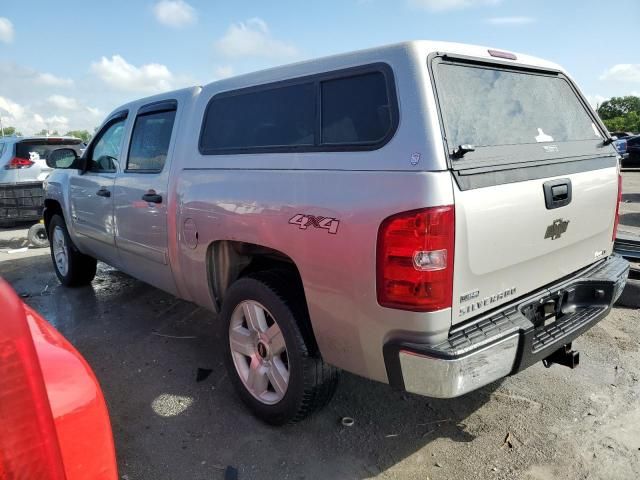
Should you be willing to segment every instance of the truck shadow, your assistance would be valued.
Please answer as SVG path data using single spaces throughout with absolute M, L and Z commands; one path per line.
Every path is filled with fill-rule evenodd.
M 620 224 L 623 225 L 631 226 L 640 227 L 640 213 L 633 212 L 631 213 L 624 213 L 620 215 Z
M 623 193 L 622 196 L 622 202 L 636 203 L 640 203 L 640 193 Z
M 265 425 L 251 416 L 237 398 L 222 364 L 214 314 L 173 297 L 101 264 L 93 286 L 70 290 L 59 285 L 50 265 L 50 258 L 44 255 L 0 262 L 0 273 L 24 296 L 25 300 L 56 326 L 86 358 L 98 377 L 109 407 L 121 475 L 139 479 L 190 478 L 223 478 L 223 470 L 228 464 L 238 469 L 241 478 L 369 478 L 387 470 L 418 452 L 426 456 L 424 447 L 439 439 L 462 444 L 474 441 L 478 432 L 467 429 L 466 420 L 490 400 L 498 384 L 493 384 L 456 400 L 437 400 L 391 390 L 388 386 L 344 373 L 334 399 L 326 408 L 299 424 L 276 428 Z M 446 457 L 434 449 L 431 457 L 424 459 L 429 468 Z M 351 417 L 356 421 L 352 427 L 343 427 L 342 417 Z

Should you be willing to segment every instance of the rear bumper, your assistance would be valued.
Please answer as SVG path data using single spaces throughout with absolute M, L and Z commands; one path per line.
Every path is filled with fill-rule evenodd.
M 602 261 L 488 314 L 481 316 L 451 330 L 448 339 L 438 345 L 429 345 L 393 340 L 384 345 L 384 356 L 389 382 L 392 386 L 411 392 L 438 398 L 450 398 L 460 396 L 508 375 L 513 374 L 547 357 L 583 333 L 604 318 L 623 291 L 629 271 L 629 263 L 621 257 L 614 255 Z M 559 309 L 557 319 L 552 323 L 545 324 L 536 319 L 535 313 L 541 305 L 554 298 Z
M 44 201 L 43 183 L 31 181 L 11 184 L 0 184 L 0 222 L 9 222 L 32 221 L 39 220 L 42 216 Z

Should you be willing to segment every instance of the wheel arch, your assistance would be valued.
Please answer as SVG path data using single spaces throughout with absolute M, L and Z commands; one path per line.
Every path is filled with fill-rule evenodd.
M 309 314 L 307 301 L 301 274 L 294 260 L 286 254 L 270 247 L 241 241 L 229 240 L 219 240 L 211 243 L 207 251 L 207 276 L 211 296 L 216 311 L 221 311 L 226 292 L 231 285 L 238 279 L 261 271 L 276 270 L 282 271 L 293 282 L 295 294 L 302 296 L 301 300 L 306 310 L 304 320 L 307 324 L 301 326 L 305 331 L 309 332 L 313 346 L 317 351 L 317 344 Z
M 219 311 L 228 288 L 237 279 L 255 272 L 266 270 L 277 269 L 287 270 L 294 274 L 302 286 L 301 276 L 298 268 L 293 259 L 284 253 L 272 248 L 256 244 L 241 241 L 229 240 L 219 240 L 211 243 L 207 250 L 207 274 L 214 304 Z
M 45 199 L 44 204 L 43 217 L 47 234 L 49 231 L 49 227 L 51 219 L 54 215 L 59 214 L 64 220 L 64 215 L 62 207 L 57 200 L 49 199 Z

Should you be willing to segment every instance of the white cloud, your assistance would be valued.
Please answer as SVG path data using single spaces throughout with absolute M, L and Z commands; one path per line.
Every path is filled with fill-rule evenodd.
M 4 17 L 0 17 L 0 42 L 7 43 L 11 43 L 14 38 L 14 28 L 12 22 L 8 19 Z
M 174 84 L 174 76 L 165 65 L 153 63 L 147 64 L 137 67 L 128 63 L 121 55 L 113 55 L 110 59 L 103 56 L 99 62 L 93 62 L 90 70 L 106 84 L 116 89 L 124 91 L 155 93 L 172 89 Z
M 15 119 L 22 119 L 24 115 L 24 107 L 15 102 L 14 102 L 7 98 L 0 96 L 0 114 L 4 116 L 8 116 Z
M 440 11 L 460 9 L 471 7 L 496 5 L 503 0 L 409 0 L 410 5 L 415 7 L 422 8 L 432 11 Z
M 86 111 L 90 113 L 92 115 L 97 117 L 98 116 L 102 116 L 102 111 L 99 109 L 94 107 L 90 107 L 89 106 L 85 107 Z
M 180 28 L 186 26 L 195 22 L 198 17 L 194 8 L 183 0 L 162 0 L 154 5 L 153 10 L 155 16 L 158 22 L 164 25 L 174 28 Z
M 73 80 L 68 78 L 61 78 L 49 73 L 38 73 L 35 79 L 36 83 L 49 86 L 64 87 L 70 87 L 74 85 Z
M 3 87 L 7 86 L 6 82 L 13 81 L 25 87 L 28 85 L 32 90 L 34 86 L 67 87 L 74 87 L 74 81 L 69 78 L 62 78 L 50 73 L 39 72 L 31 68 L 26 67 L 10 62 L 0 62 L 0 77 L 5 83 Z
M 33 105 L 22 105 L 6 97 L 0 96 L 0 115 L 4 126 L 12 126 L 26 136 L 42 130 L 57 131 L 62 135 L 70 130 L 81 129 L 86 129 L 90 131 L 94 128 L 102 116 L 102 112 L 92 107 L 82 106 L 79 101 L 67 97 L 52 95 L 44 102 Z M 61 114 L 59 110 L 63 110 L 65 114 Z
M 216 50 L 221 54 L 228 57 L 258 57 L 275 59 L 276 58 L 293 58 L 299 55 L 299 50 L 293 45 L 274 38 L 269 30 L 268 26 L 265 21 L 259 18 L 252 18 L 244 22 L 240 22 L 230 25 L 224 36 L 214 43 Z
M 98 57 L 90 72 L 74 71 L 72 78 L 59 77 L 59 72 L 44 73 L 25 65 L 0 59 L 0 112 L 4 126 L 13 126 L 26 135 L 47 128 L 65 133 L 69 130 L 93 130 L 102 120 L 105 113 L 130 100 L 163 90 L 172 89 L 196 83 L 191 77 L 174 74 L 164 65 L 131 65 L 119 56 L 102 58 Z M 51 124 L 48 128 L 46 122 Z
M 640 82 L 640 64 L 616 64 L 607 70 L 600 76 L 600 80 L 612 80 L 626 82 Z
M 57 132 L 62 135 L 71 130 L 69 126 L 69 119 L 64 116 L 53 115 L 45 118 L 41 115 L 36 113 L 32 115 L 30 120 L 24 126 L 20 126 L 19 122 L 16 126 L 23 135 L 27 135 L 39 132 L 44 129 L 50 132 Z
M 487 18 L 486 22 L 493 25 L 521 25 L 534 23 L 536 20 L 535 18 L 526 16 L 513 16 L 509 17 L 497 17 Z
M 48 103 L 55 107 L 59 109 L 68 110 L 77 110 L 79 107 L 77 100 L 73 98 L 68 97 L 61 95 L 52 95 L 47 98 Z
M 54 115 L 44 119 L 44 124 L 46 129 L 50 131 L 57 131 L 61 134 L 63 134 L 70 130 L 69 125 L 69 119 L 65 116 Z
M 12 126 L 25 135 L 32 134 L 44 128 L 52 131 L 56 130 L 62 134 L 69 130 L 69 118 L 59 115 L 53 115 L 45 118 L 41 114 L 32 112 L 28 107 L 19 104 L 5 97 L 0 97 L 0 114 L 2 117 L 2 124 L 5 126 Z
M 587 100 L 591 106 L 595 109 L 605 101 L 609 99 L 609 97 L 606 97 L 601 95 L 595 94 L 597 95 L 586 95 Z
M 233 67 L 229 65 L 222 65 L 224 66 L 219 66 L 215 68 L 213 73 L 214 75 L 214 79 L 217 80 L 228 78 L 234 75 L 235 72 Z

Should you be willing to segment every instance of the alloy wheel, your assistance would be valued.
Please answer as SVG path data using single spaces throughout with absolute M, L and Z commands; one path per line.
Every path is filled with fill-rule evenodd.
M 232 315 L 229 327 L 229 339 L 232 358 L 237 372 L 244 386 L 256 399 L 265 404 L 272 405 L 281 401 L 286 393 L 289 382 L 289 359 L 283 334 L 275 319 L 264 306 L 254 300 L 245 300 L 237 305 Z

